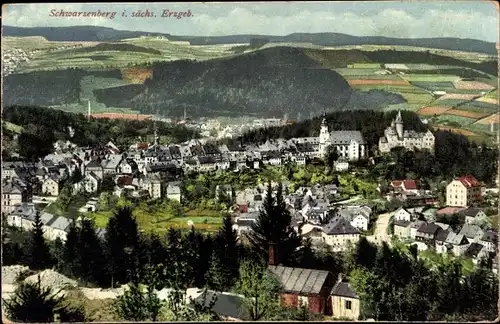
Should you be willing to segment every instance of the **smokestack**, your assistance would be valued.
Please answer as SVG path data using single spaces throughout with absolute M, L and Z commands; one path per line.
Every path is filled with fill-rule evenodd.
M 88 117 L 90 120 L 91 112 L 91 107 L 90 100 L 88 100 Z
M 274 243 L 269 243 L 269 254 L 268 265 L 272 266 L 277 265 L 277 251 L 276 244 Z

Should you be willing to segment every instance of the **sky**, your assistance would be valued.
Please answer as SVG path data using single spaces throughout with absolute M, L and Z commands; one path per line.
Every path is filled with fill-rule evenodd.
M 214 36 L 242 34 L 283 35 L 299 33 L 333 32 L 361 36 L 380 36 L 410 38 L 427 37 L 448 37 L 469 38 L 495 42 L 499 42 L 499 13 L 494 2 L 477 0 L 467 1 L 414 1 L 331 2 L 309 3 L 294 2 L 258 3 L 133 3 L 120 4 L 74 3 L 12 4 L 3 6 L 2 21 L 4 25 L 23 27 L 52 27 L 86 25 L 109 27 L 117 29 L 167 33 L 175 35 Z M 82 12 L 92 11 L 115 12 L 113 19 L 100 17 L 56 17 L 50 14 L 53 10 L 58 13 L 61 11 Z M 171 12 L 189 12 L 191 17 L 161 17 L 165 9 Z M 132 13 L 139 10 L 153 12 L 157 17 L 132 17 Z M 127 16 L 121 16 L 124 11 Z

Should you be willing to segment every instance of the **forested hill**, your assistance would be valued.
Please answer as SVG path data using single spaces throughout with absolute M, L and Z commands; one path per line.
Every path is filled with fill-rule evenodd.
M 25 28 L 10 26 L 3 26 L 3 35 L 20 37 L 27 36 L 41 36 L 50 41 L 114 41 L 143 36 L 164 36 L 171 40 L 189 41 L 193 45 L 231 44 L 238 43 L 249 43 L 257 39 L 261 41 L 279 43 L 311 43 L 315 45 L 328 46 L 367 45 L 410 46 L 484 53 L 497 54 L 495 43 L 472 39 L 465 39 L 448 37 L 442 38 L 398 38 L 375 36 L 365 36 L 361 37 L 338 33 L 295 33 L 284 36 L 252 35 L 203 36 L 177 36 L 166 33 L 153 33 L 141 31 L 127 31 L 104 27 L 92 26 L 48 27 L 37 27 Z
M 152 120 L 144 120 L 88 119 L 84 114 L 63 112 L 59 110 L 36 106 L 6 106 L 2 112 L 2 119 L 11 123 L 23 127 L 18 139 L 18 146 L 20 155 L 25 157 L 36 158 L 45 156 L 53 150 L 53 143 L 59 140 L 68 140 L 80 146 L 88 146 L 105 145 L 108 141 L 112 141 L 118 146 L 126 147 L 142 138 L 143 140 L 154 132 L 154 124 Z M 197 132 L 178 125 L 170 125 L 163 122 L 155 122 L 159 135 L 169 138 L 174 143 L 182 142 L 200 136 Z M 70 131 L 70 127 L 74 132 L 72 137 Z
M 312 112 L 318 114 L 343 108 L 350 98 L 352 90 L 344 78 L 334 71 L 324 68 L 316 61 L 307 56 L 301 49 L 286 47 L 275 47 L 230 58 L 198 62 L 184 60 L 180 61 L 154 63 L 152 67 L 152 78 L 143 83 L 146 87 L 140 95 L 130 96 L 127 87 L 120 91 L 116 87 L 94 91 L 98 101 L 107 105 L 131 107 L 144 113 L 155 113 L 159 110 L 163 115 L 181 116 L 186 108 L 191 116 L 241 116 L 241 114 L 259 116 L 281 116 L 286 113 L 295 115 L 299 112 Z

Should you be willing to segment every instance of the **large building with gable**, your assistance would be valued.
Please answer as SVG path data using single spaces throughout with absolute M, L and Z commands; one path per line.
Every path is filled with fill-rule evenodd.
M 337 151 L 340 160 L 357 161 L 366 158 L 367 154 L 367 143 L 360 131 L 353 131 L 349 130 L 335 131 L 330 132 L 327 123 L 326 118 L 323 118 L 320 128 L 319 141 L 319 155 L 324 158 L 327 154 L 327 150 L 330 145 L 333 145 Z

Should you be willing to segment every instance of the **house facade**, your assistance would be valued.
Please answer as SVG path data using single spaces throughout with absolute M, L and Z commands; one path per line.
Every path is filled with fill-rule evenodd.
M 482 198 L 482 186 L 477 179 L 470 175 L 459 177 L 460 178 L 455 179 L 448 184 L 446 188 L 446 202 L 447 206 L 458 207 L 469 207 L 472 203 L 480 201 Z
M 349 284 L 349 283 L 345 281 L 342 275 L 339 275 L 339 279 L 333 288 L 331 292 L 332 313 L 332 317 L 337 318 L 345 318 L 356 321 L 360 315 L 360 301 L 359 297 Z

